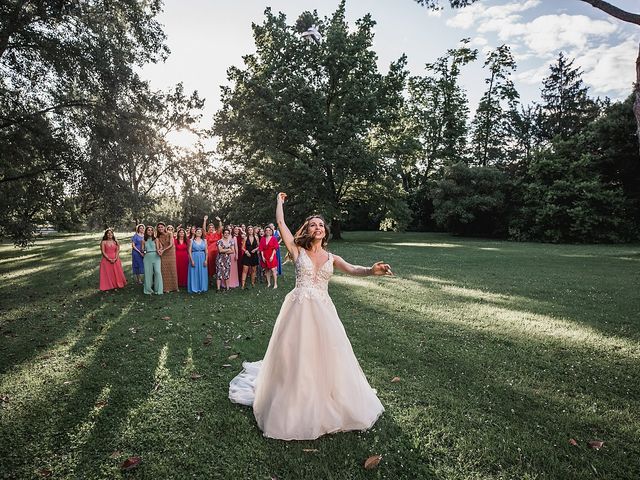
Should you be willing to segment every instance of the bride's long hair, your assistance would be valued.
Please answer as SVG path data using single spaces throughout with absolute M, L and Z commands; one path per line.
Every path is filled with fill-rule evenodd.
M 321 242 L 321 247 L 325 249 L 327 245 L 330 234 L 330 231 L 326 221 L 322 215 L 318 214 L 314 214 L 307 217 L 301 227 L 296 232 L 294 235 L 294 244 L 307 250 L 310 248 L 313 240 L 313 235 L 309 234 L 308 227 L 311 220 L 316 218 L 321 220 L 323 222 L 325 230 L 325 234 Z M 286 259 L 294 261 L 291 252 L 287 252 Z

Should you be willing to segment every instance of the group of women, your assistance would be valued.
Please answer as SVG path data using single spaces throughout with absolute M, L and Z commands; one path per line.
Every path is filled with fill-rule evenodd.
M 329 230 L 321 216 L 312 214 L 293 235 L 284 221 L 285 193 L 278 193 L 276 201 L 276 217 L 288 254 L 294 263 L 296 274 L 295 288 L 287 294 L 275 323 L 264 358 L 253 362 L 243 362 L 243 370 L 229 383 L 229 397 L 232 402 L 251 406 L 258 425 L 265 436 L 285 440 L 311 440 L 328 433 L 371 428 L 385 409 L 368 382 L 355 356 L 335 307 L 328 294 L 328 284 L 335 267 L 348 275 L 393 275 L 389 265 L 379 261 L 368 267 L 353 265 L 326 250 Z M 190 292 L 206 291 L 214 264 L 217 289 L 231 287 L 231 270 L 242 266 L 242 287 L 248 276 L 255 285 L 254 270 L 262 263 L 277 288 L 278 246 L 273 225 L 265 226 L 263 238 L 255 227 L 226 227 L 207 225 L 205 216 L 204 225 L 186 230 L 179 227 L 174 235 L 173 229 L 160 223 L 157 227 L 138 225 L 133 241 L 134 272 L 139 283 L 144 275 L 144 293 L 160 293 L 177 289 L 185 284 Z M 101 287 L 112 285 L 117 288 L 126 284 L 119 256 L 119 246 L 112 231 L 107 229 L 102 240 Z
M 277 281 L 282 272 L 282 259 L 280 251 L 280 235 L 272 223 L 265 227 L 238 225 L 222 226 L 220 219 L 216 217 L 217 223 L 207 223 L 208 216 L 204 216 L 203 226 L 191 226 L 185 229 L 180 225 L 176 228 L 161 222 L 154 226 L 139 224 L 132 238 L 132 270 L 136 282 L 143 285 L 144 294 L 161 294 L 186 288 L 189 293 L 200 293 L 208 290 L 210 282 L 215 285 L 218 292 L 238 287 L 246 289 L 248 280 L 253 288 L 257 281 L 266 281 L 268 287 L 278 288 Z M 107 229 L 101 242 L 102 260 L 100 266 L 100 291 L 124 287 L 127 283 L 119 256 L 120 246 L 112 229 Z

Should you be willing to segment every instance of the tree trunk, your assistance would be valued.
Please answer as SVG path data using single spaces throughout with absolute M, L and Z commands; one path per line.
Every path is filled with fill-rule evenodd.
M 342 236 L 341 225 L 340 221 L 336 219 L 333 219 L 331 225 L 331 236 L 332 240 L 342 240 Z
M 636 62 L 636 72 L 635 95 L 635 100 L 633 108 L 634 114 L 636 119 L 639 150 L 640 152 L 640 49 Z

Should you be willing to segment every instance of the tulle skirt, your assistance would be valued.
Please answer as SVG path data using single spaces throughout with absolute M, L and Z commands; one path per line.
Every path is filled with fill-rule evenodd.
M 338 431 L 365 430 L 371 427 L 383 412 L 384 408 L 369 384 L 357 360 L 335 308 L 326 291 L 310 288 L 296 288 L 286 296 L 275 325 L 264 359 L 257 362 L 245 362 L 243 371 L 230 382 L 229 397 L 233 402 L 252 406 L 256 420 L 265 436 L 285 440 L 307 440 Z

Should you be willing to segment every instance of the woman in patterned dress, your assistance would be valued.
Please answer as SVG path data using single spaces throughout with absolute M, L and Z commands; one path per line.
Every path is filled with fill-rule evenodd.
M 223 230 L 223 237 L 217 241 L 217 249 L 218 253 L 216 261 L 216 283 L 217 291 L 221 291 L 221 284 L 224 279 L 224 286 L 227 291 L 229 290 L 229 279 L 231 271 L 231 262 L 235 252 L 235 241 L 232 239 L 230 229 L 226 226 Z

